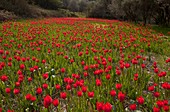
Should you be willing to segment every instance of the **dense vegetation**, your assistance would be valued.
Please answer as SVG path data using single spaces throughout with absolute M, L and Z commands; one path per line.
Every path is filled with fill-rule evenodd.
M 169 25 L 170 23 L 170 0 L 1 0 L 0 5 L 0 9 L 4 9 L 9 11 L 13 11 L 15 14 L 24 16 L 25 17 L 39 17 L 40 15 L 47 16 L 79 16 L 74 13 L 71 12 L 82 12 L 87 16 L 85 17 L 104 18 L 115 19 L 124 20 L 128 20 L 138 22 L 143 22 L 144 24 L 149 23 L 154 23 L 158 24 Z M 60 12 L 61 13 L 54 13 L 50 15 L 48 11 L 48 13 L 37 11 L 32 7 L 30 6 L 36 6 L 40 7 L 44 9 L 52 10 L 56 10 Z M 72 14 L 67 14 L 70 13 Z
M 170 52 L 169 48 L 170 44 L 170 38 L 166 38 L 163 34 L 159 34 L 150 28 L 150 26 L 144 27 L 139 24 L 137 25 L 132 24 L 115 20 L 68 18 L 48 18 L 50 19 L 36 20 L 30 20 L 19 22 L 3 22 L 0 26 L 0 108 L 0 112 L 63 112 L 133 112 L 137 110 L 140 112 L 169 112 L 170 103 Z

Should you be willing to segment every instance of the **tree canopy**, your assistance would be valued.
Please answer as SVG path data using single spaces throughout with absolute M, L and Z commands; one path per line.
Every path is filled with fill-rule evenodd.
M 113 19 L 126 20 L 138 22 L 143 21 L 144 24 L 151 23 L 161 24 L 165 25 L 169 25 L 170 23 L 170 0 L 1 0 L 0 5 L 0 10 L 4 9 L 9 11 L 13 11 L 16 14 L 29 16 L 31 12 L 30 5 L 35 5 L 45 9 L 52 10 L 64 9 L 73 12 L 82 12 L 87 15 L 85 16 L 87 17 L 102 18 Z

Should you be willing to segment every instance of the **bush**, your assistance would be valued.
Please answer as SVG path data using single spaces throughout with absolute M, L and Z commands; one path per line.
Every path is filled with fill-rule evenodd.
M 30 14 L 30 10 L 28 5 L 26 1 L 24 0 L 14 0 L 16 1 L 8 0 L 3 0 L 0 6 L 1 8 L 6 10 L 9 11 L 13 12 L 17 15 L 29 15 Z

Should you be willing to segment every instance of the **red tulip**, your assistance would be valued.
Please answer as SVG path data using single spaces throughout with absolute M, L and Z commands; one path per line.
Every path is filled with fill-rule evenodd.
M 51 96 L 47 95 L 46 95 L 44 99 L 44 102 L 43 103 L 45 108 L 47 108 L 51 105 L 52 101 L 52 100 Z
M 69 85 L 66 85 L 66 90 L 71 90 L 71 85 L 67 84 Z
M 158 67 L 157 69 L 156 67 L 154 70 L 155 73 L 158 73 L 159 71 Z
M 36 101 L 36 97 L 34 96 L 32 96 L 31 99 L 32 102 Z
M 136 104 L 132 104 L 129 106 L 130 110 L 134 111 L 135 110 L 136 110 L 137 107 Z
M 62 99 L 66 99 L 67 95 L 67 93 L 66 92 L 62 92 L 61 91 L 60 96 Z
M 86 72 L 84 72 L 84 77 L 87 77 L 88 75 L 88 73 Z
M 20 66 L 20 69 L 24 69 L 25 67 L 24 63 L 23 65 L 22 63 Z
M 45 83 L 41 86 L 45 89 L 47 89 L 48 88 L 48 84 Z
M 43 74 L 43 78 L 46 79 L 48 78 L 48 73 L 44 73 L 46 74 Z
M 14 112 L 14 110 L 9 110 L 8 108 L 7 112 Z
M 87 64 L 85 67 L 84 65 L 84 70 L 86 70 L 86 72 L 89 68 Z
M 121 102 L 124 101 L 125 97 L 125 96 L 126 95 L 121 92 L 118 93 L 118 98 Z
M 40 88 L 37 88 L 36 93 L 38 94 L 42 94 L 42 88 L 38 87 Z
M 103 107 L 104 103 L 102 102 L 97 102 L 96 105 L 96 107 L 99 112 L 103 110 Z
M 82 61 L 81 64 L 84 65 L 85 63 L 85 61 Z
M 70 59 L 70 63 L 73 63 L 74 61 L 74 59 Z
M 38 70 L 38 66 L 35 65 L 33 68 L 36 70 Z
M 3 74 L 0 78 L 3 82 L 7 81 L 8 80 L 8 76 L 4 75 Z
M 9 88 L 7 88 L 5 89 L 6 93 L 10 93 L 11 91 L 11 89 Z
M 83 52 L 79 52 L 79 54 L 77 55 L 82 56 L 83 54 Z
M 59 84 L 55 84 L 57 85 L 55 86 L 57 90 L 61 90 L 59 89 L 61 88 Z
M 149 91 L 153 91 L 154 90 L 154 86 L 149 86 L 148 89 Z
M 125 65 L 126 68 L 129 68 L 130 66 L 129 62 L 128 64 L 127 62 Z
M 4 52 L 5 51 L 0 49 L 0 54 L 3 54 Z
M 144 98 L 141 96 L 137 98 L 138 103 L 140 104 L 144 104 Z
M 110 94 L 112 97 L 116 96 L 116 91 L 115 90 L 111 90 L 110 93 Z
M 169 110 L 170 107 L 167 105 L 165 105 L 164 107 L 163 105 L 163 109 L 165 112 L 169 112 L 170 108 Z
M 93 98 L 94 96 L 94 92 L 88 92 L 88 97 Z
M 46 62 L 46 60 L 42 60 L 42 63 L 45 64 Z
M 82 91 L 77 91 L 77 96 L 80 97 L 83 95 Z
M 107 73 L 106 78 L 108 81 L 111 77 L 111 75 L 109 74 L 108 75 Z
M 30 67 L 30 72 L 33 72 L 34 70 L 33 66 L 31 69 Z
M 163 100 L 164 105 L 168 105 L 168 100 Z
M 107 102 L 107 103 L 103 105 L 103 108 L 104 112 L 111 112 L 112 108 L 112 105 L 111 104 Z
M 55 107 L 57 107 L 59 104 L 59 100 L 58 99 L 54 99 L 53 102 L 52 102 Z
M 145 64 L 141 64 L 142 69 L 143 68 L 146 68 L 146 65 Z
M 81 88 L 83 93 L 84 91 L 84 94 L 87 90 L 87 87 L 85 86 L 82 86 Z
M 163 101 L 159 100 L 156 102 L 159 108 L 163 107 L 164 105 Z
M 101 86 L 102 83 L 100 79 L 96 79 L 96 84 L 97 86 Z
M 65 68 L 61 68 L 60 72 L 61 71 L 63 74 L 65 72 Z
M 31 100 L 32 96 L 31 94 L 27 94 L 25 97 L 26 100 Z
M 160 112 L 160 109 L 156 107 L 154 107 L 153 110 L 153 112 Z
M 118 83 L 116 85 L 116 89 L 120 90 L 122 88 L 122 84 Z
M 13 93 L 17 95 L 18 94 L 20 93 L 20 90 L 15 88 L 13 91 Z
M 32 78 L 30 77 L 28 77 L 28 82 L 31 82 L 32 80 Z
M 121 75 L 121 71 L 120 70 L 116 70 L 116 74 L 119 75 Z
M 160 95 L 160 93 L 159 92 L 155 92 L 152 94 L 156 97 L 159 97 Z
M 68 58 L 67 54 L 66 56 L 64 56 L 65 59 L 69 59 Z
M 15 86 L 19 87 L 20 86 L 20 82 L 15 82 Z

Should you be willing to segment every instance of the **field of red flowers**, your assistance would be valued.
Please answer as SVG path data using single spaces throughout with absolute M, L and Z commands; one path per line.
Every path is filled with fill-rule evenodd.
M 126 22 L 122 22 L 114 20 L 90 19 L 62 18 L 48 18 L 50 19 L 34 20 L 28 20 L 17 22 L 4 22 L 0 24 L 0 112 L 169 112 L 170 110 L 170 38 L 164 38 L 164 34 L 159 34 L 152 30 L 150 26 L 144 27 L 141 25 L 134 25 Z

